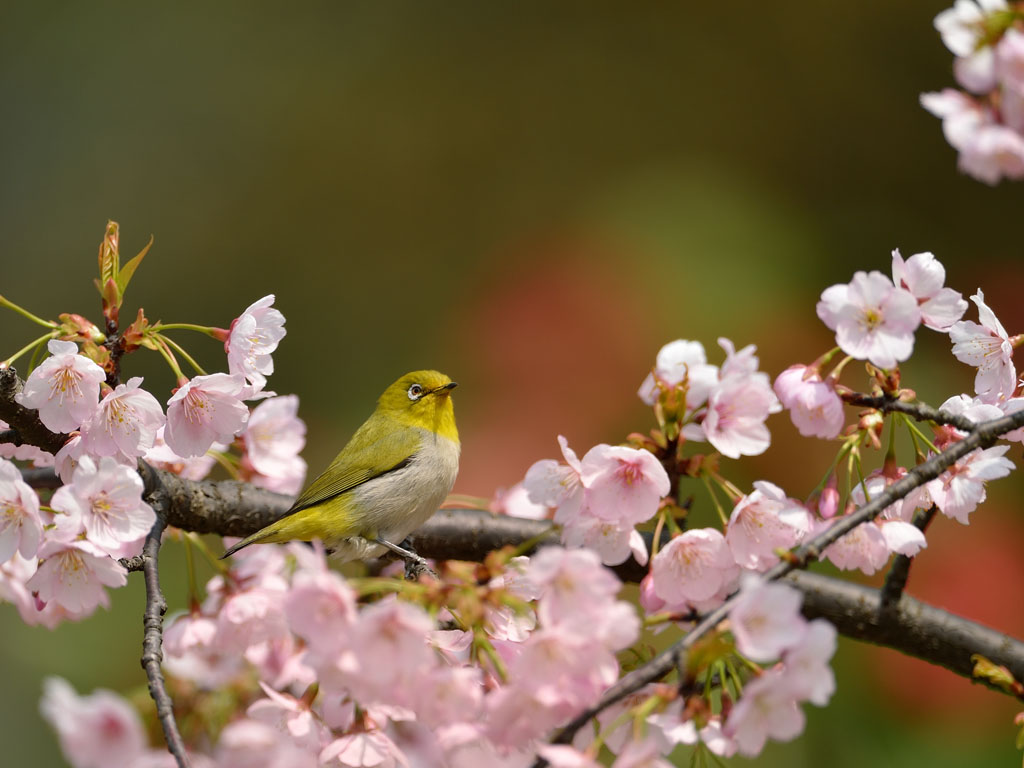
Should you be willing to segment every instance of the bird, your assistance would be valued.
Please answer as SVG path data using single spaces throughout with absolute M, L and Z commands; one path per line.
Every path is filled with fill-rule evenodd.
M 378 399 L 375 411 L 359 428 L 326 470 L 308 485 L 282 517 L 227 549 L 222 560 L 252 544 L 320 539 L 333 558 L 343 562 L 379 557 L 388 550 L 425 569 L 424 559 L 400 545 L 408 535 L 424 524 L 452 490 L 457 473 L 461 447 L 455 422 L 451 393 L 458 384 L 437 370 L 419 370 L 404 375 L 388 387 Z

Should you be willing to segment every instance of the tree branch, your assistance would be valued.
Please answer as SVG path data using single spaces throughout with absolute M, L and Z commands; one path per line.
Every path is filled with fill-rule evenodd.
M 887 395 L 870 395 L 854 392 L 848 392 L 840 396 L 848 404 L 872 408 L 885 412 L 897 412 L 911 416 L 919 421 L 930 421 L 935 423 L 953 426 L 964 431 L 971 431 L 977 424 L 961 415 L 956 415 L 935 409 L 921 402 L 906 402 Z
M 898 554 L 893 560 L 881 591 L 881 599 L 880 610 L 888 610 L 898 603 L 908 580 L 910 568 L 914 557 Z M 920 510 L 914 515 L 913 524 L 924 533 L 934 518 L 938 510 L 934 504 L 926 510 Z
M 174 716 L 173 702 L 167 691 L 161 668 L 163 658 L 162 649 L 163 617 L 168 607 L 160 587 L 158 558 L 162 535 L 166 527 L 164 496 L 161 488 L 157 487 L 148 494 L 156 514 L 156 520 L 144 543 L 141 566 L 144 576 L 146 591 L 146 604 L 143 616 L 144 635 L 141 662 L 147 676 L 150 695 L 156 705 L 157 715 L 162 727 L 169 752 L 173 755 L 179 768 L 190 768 L 191 764 Z

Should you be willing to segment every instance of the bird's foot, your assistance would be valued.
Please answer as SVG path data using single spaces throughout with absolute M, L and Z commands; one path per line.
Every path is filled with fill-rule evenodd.
M 433 570 L 425 559 L 409 549 L 394 544 L 382 538 L 376 537 L 375 542 L 385 547 L 405 562 L 405 578 L 410 581 L 417 580 L 421 574 L 428 574 L 435 579 L 439 578 L 437 573 Z M 407 539 L 402 543 L 407 545 Z

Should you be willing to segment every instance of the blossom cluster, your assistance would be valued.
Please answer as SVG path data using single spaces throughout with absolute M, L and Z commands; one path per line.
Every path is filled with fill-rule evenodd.
M 948 49 L 954 54 L 953 73 L 962 90 L 951 88 L 920 95 L 922 107 L 941 119 L 945 138 L 959 153 L 958 165 L 962 171 L 983 182 L 995 185 L 1001 178 L 1014 179 L 1024 178 L 1024 14 L 1017 3 L 1010 5 L 1004 0 L 956 0 L 953 6 L 936 16 L 934 23 Z
M 183 379 L 164 409 L 138 376 L 110 388 L 105 370 L 73 341 L 51 338 L 46 345 L 49 355 L 31 372 L 15 399 L 20 405 L 37 410 L 40 421 L 53 432 L 69 436 L 56 455 L 4 446 L 7 458 L 0 459 L 0 598 L 15 604 L 25 622 L 53 627 L 62 620 L 77 620 L 110 603 L 107 588 L 125 585 L 127 572 L 118 560 L 138 555 L 156 516 L 143 499 L 143 483 L 135 468 L 139 459 L 194 479 L 203 478 L 216 462 L 209 449 L 224 451 L 238 437 L 243 450 L 238 474 L 273 490 L 296 493 L 305 476 L 305 464 L 298 454 L 303 447 L 305 427 L 297 415 L 297 397 L 275 397 L 262 391 L 272 367 L 271 354 L 284 334 L 284 316 L 273 307 L 273 295 L 249 306 L 224 334 L 229 371 Z M 53 466 L 62 483 L 45 505 L 9 459 L 31 460 L 38 466 Z M 243 400 L 267 396 L 251 413 Z
M 425 585 L 387 580 L 404 598 L 361 599 L 354 584 L 328 568 L 322 550 L 296 545 L 254 547 L 239 554 L 229 571 L 207 584 L 207 599 L 192 611 L 172 617 L 166 626 L 166 667 L 171 676 L 202 689 L 249 689 L 243 715 L 229 722 L 211 751 L 195 750 L 197 765 L 298 766 L 527 766 L 533 759 L 532 744 L 597 700 L 620 673 L 615 653 L 637 642 L 640 624 L 633 606 L 615 598 L 622 585 L 591 551 L 547 547 L 531 558 L 516 558 L 480 587 L 473 573 L 445 572 L 445 583 L 461 596 L 449 611 L 436 602 Z M 65 754 L 74 768 L 105 764 L 143 766 L 149 754 L 137 715 L 107 692 L 95 692 L 88 701 L 74 695 L 62 680 L 48 683 L 41 709 L 57 729 Z M 104 718 L 110 722 L 104 730 L 93 725 Z M 440 616 L 452 628 L 438 628 Z M 472 614 L 481 617 L 473 624 L 465 623 Z

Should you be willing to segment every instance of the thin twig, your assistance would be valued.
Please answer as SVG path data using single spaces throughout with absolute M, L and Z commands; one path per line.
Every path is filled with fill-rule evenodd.
M 147 494 L 156 513 L 156 520 L 144 543 L 141 566 L 144 576 L 146 591 L 146 603 L 143 616 L 144 634 L 141 662 L 147 677 L 150 694 L 156 706 L 157 715 L 162 727 L 169 752 L 173 755 L 179 768 L 190 768 L 191 764 L 174 715 L 173 702 L 167 691 L 161 668 L 163 658 L 162 649 L 163 617 L 168 607 L 159 585 L 159 552 L 163 532 L 167 526 L 161 489 L 157 488 Z
M 889 610 L 900 601 L 902 594 L 907 582 L 913 558 L 906 555 L 899 554 L 894 558 L 881 591 L 881 597 L 880 610 Z M 936 506 L 932 505 L 927 510 L 920 510 L 915 514 L 912 522 L 920 531 L 925 532 L 938 511 Z
M 849 404 L 872 408 L 886 412 L 899 412 L 913 417 L 919 421 L 930 421 L 934 423 L 953 426 L 964 431 L 971 431 L 977 424 L 961 415 L 956 415 L 941 411 L 920 402 L 905 402 L 887 395 L 868 395 L 863 393 L 852 392 L 841 394 L 842 399 Z

